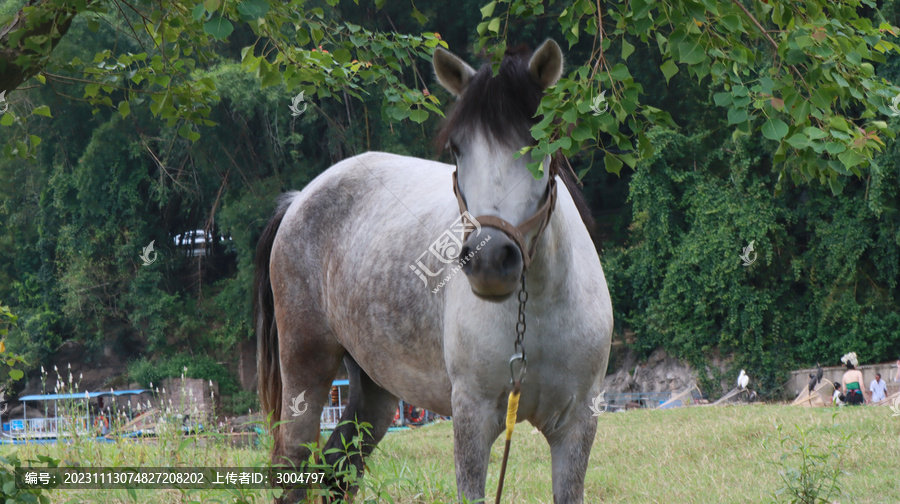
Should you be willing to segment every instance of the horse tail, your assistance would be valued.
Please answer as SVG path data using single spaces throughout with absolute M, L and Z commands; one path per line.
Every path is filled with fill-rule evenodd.
M 297 193 L 293 192 L 282 195 L 279 199 L 275 213 L 263 231 L 258 243 L 255 262 L 256 266 L 254 292 L 254 316 L 256 323 L 258 378 L 259 396 L 264 416 L 272 412 L 272 424 L 281 420 L 282 388 L 279 353 L 278 334 L 274 313 L 274 300 L 271 287 L 269 263 L 274 241 L 281 223 L 287 210 Z

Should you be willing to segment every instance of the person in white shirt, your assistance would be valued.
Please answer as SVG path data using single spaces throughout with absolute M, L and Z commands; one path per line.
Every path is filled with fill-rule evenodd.
M 832 399 L 834 404 L 832 405 L 840 407 L 844 405 L 843 396 L 841 392 L 841 383 L 834 383 L 834 390 Z
M 875 378 L 870 384 L 869 389 L 871 394 L 870 399 L 871 403 L 876 403 L 885 399 L 886 395 L 887 387 L 886 382 L 883 381 L 880 374 L 876 374 Z

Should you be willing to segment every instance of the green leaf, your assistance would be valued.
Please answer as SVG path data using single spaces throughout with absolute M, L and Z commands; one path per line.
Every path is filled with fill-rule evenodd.
M 829 178 L 829 186 L 832 191 L 833 195 L 837 196 L 837 195 L 841 194 L 844 187 L 843 183 L 839 179 L 835 178 Z
M 192 17 L 195 21 L 198 21 L 205 15 L 206 11 L 205 7 L 201 4 L 197 4 L 191 11 Z
M 128 101 L 123 101 L 119 103 L 118 108 L 119 113 L 121 114 L 123 118 L 127 117 L 129 115 L 130 111 L 130 106 Z
M 318 45 L 324 37 L 324 31 L 317 26 L 311 26 L 311 32 L 314 43 Z
M 638 136 L 641 157 L 645 158 L 649 158 L 654 154 L 655 150 L 649 138 L 641 131 Z
M 624 163 L 613 155 L 607 152 L 605 155 L 604 162 L 607 172 L 612 173 L 619 175 L 622 167 Z
M 679 70 L 676 63 L 670 59 L 663 63 L 660 67 L 661 70 L 666 79 L 667 83 L 670 81 L 671 77 L 675 75 Z
M 398 107 L 389 107 L 386 112 L 390 116 L 397 120 L 403 120 L 407 118 L 410 114 L 410 110 L 406 108 Z
M 718 106 L 726 106 L 732 104 L 732 97 L 731 93 L 725 92 L 715 93 L 713 97 L 715 104 Z
M 497 3 L 496 0 L 494 0 L 480 9 L 483 18 L 489 18 L 493 13 Z
M 623 64 L 619 62 L 610 72 L 610 74 L 613 79 L 620 81 L 625 80 L 632 77 L 627 67 Z
M 531 162 L 527 162 L 526 165 L 529 171 L 535 179 L 541 178 L 543 171 L 543 164 L 542 160 Z
M 43 105 L 38 107 L 33 110 L 33 114 L 36 115 L 44 116 L 53 118 L 52 117 L 49 106 Z
M 258 70 L 258 75 L 260 79 L 260 84 L 261 88 L 264 88 L 277 85 L 281 83 L 283 77 L 282 73 L 278 71 L 276 65 L 271 64 L 264 60 L 261 60 L 259 69 Z
M 801 100 L 791 111 L 791 115 L 795 122 L 803 122 L 810 113 L 810 103 L 805 100 Z
M 334 51 L 333 55 L 336 61 L 341 64 L 345 64 L 350 62 L 352 58 L 351 52 L 343 48 L 339 48 Z
M 499 33 L 500 22 L 500 18 L 493 18 L 489 23 L 487 27 L 488 29 L 489 30 L 495 33 Z
M 413 5 L 413 9 L 411 13 L 412 17 L 416 19 L 419 23 L 419 24 L 424 26 L 427 22 L 428 20 L 426 16 L 422 13 Z
M 828 142 L 824 145 L 826 150 L 829 154 L 834 155 L 839 154 L 847 150 L 846 145 L 838 142 Z
M 413 121 L 420 124 L 424 122 L 428 117 L 427 111 L 419 109 L 410 109 L 409 114 L 409 118 Z
M 681 62 L 693 65 L 700 63 L 705 60 L 705 52 L 698 41 L 694 39 L 687 39 L 679 44 L 680 60 Z
M 206 10 L 210 13 L 214 13 L 219 8 L 220 4 L 220 0 L 205 0 L 203 4 Z
M 583 121 L 576 126 L 572 132 L 571 136 L 574 141 L 579 142 L 589 139 L 593 138 L 593 134 L 588 124 Z
M 10 378 L 14 380 L 18 380 L 22 378 L 24 376 L 24 372 L 22 370 L 16 369 L 10 369 L 9 374 Z
M 746 109 L 729 109 L 728 114 L 727 112 L 728 125 L 731 125 L 743 123 L 747 120 L 748 116 Z
M 852 150 L 846 150 L 846 151 L 838 155 L 838 158 L 845 167 L 849 169 L 858 164 L 862 163 L 866 158 L 862 156 L 856 152 Z
M 630 55 L 635 51 L 635 47 L 626 40 L 622 39 L 622 59 L 627 60 Z
M 804 129 L 804 133 L 811 139 L 816 140 L 824 138 L 828 136 L 827 134 L 817 127 L 809 126 Z
M 13 124 L 15 120 L 15 119 L 12 113 L 5 113 L 0 120 L 0 126 L 4 126 L 7 127 Z
M 788 144 L 797 149 L 801 149 L 807 147 L 809 144 L 809 138 L 805 135 L 801 133 L 796 133 L 786 140 Z
M 309 43 L 310 39 L 309 33 L 306 29 L 301 27 L 296 31 L 297 42 L 301 45 L 305 45 Z
M 245 20 L 252 20 L 265 17 L 270 8 L 269 4 L 264 0 L 244 0 L 239 3 L 237 7 L 238 11 Z
M 225 40 L 234 30 L 232 23 L 226 19 L 221 17 L 217 17 L 205 23 L 203 28 L 204 32 L 219 40 Z
M 732 14 L 724 16 L 720 19 L 720 23 L 730 32 L 735 33 L 742 31 L 742 22 L 739 16 L 735 14 Z
M 762 130 L 763 136 L 771 140 L 780 141 L 787 133 L 789 129 L 785 122 L 777 118 L 771 118 L 763 125 Z

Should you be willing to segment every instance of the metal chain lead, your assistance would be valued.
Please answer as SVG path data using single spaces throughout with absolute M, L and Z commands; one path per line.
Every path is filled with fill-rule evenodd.
M 527 365 L 524 343 L 524 336 L 526 329 L 525 312 L 525 308 L 528 297 L 525 282 L 525 275 L 523 271 L 521 279 L 521 287 L 518 294 L 519 305 L 518 316 L 516 327 L 516 338 L 514 346 L 514 353 L 510 360 L 510 364 L 511 382 L 515 383 L 517 381 L 521 382 L 524 378 Z M 517 376 L 514 370 L 514 363 L 521 360 L 521 368 Z

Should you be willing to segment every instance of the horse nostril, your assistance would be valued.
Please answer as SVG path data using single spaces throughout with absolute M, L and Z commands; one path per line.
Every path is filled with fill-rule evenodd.
M 506 244 L 502 248 L 498 257 L 501 271 L 507 271 L 518 267 L 520 260 L 517 248 L 514 244 Z
M 464 271 L 468 271 L 467 268 L 471 269 L 471 258 L 468 257 L 471 252 L 471 247 L 467 245 L 463 245 L 460 251 L 459 258 L 458 258 L 460 266 L 462 267 Z

